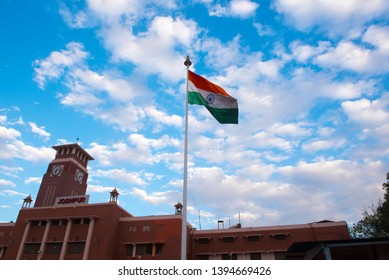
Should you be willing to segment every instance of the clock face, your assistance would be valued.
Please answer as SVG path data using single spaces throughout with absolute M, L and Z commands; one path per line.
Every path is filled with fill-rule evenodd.
M 80 171 L 77 171 L 76 173 L 76 177 L 75 177 L 77 181 L 81 183 L 83 179 L 84 175 L 84 173 Z
M 59 165 L 54 165 L 52 169 L 51 173 L 53 176 L 57 176 L 61 174 L 60 173 L 62 172 L 62 167 Z

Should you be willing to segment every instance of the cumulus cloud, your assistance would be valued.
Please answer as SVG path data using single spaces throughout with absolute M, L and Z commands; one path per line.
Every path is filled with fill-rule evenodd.
M 179 195 L 176 191 L 155 192 L 148 193 L 145 190 L 137 188 L 132 188 L 132 190 L 129 195 L 132 195 L 152 204 L 172 204 L 176 202 Z
M 34 62 L 34 68 L 35 74 L 34 79 L 37 83 L 40 88 L 44 89 L 45 85 L 48 80 L 57 79 L 64 73 L 65 69 L 84 62 L 88 57 L 89 53 L 84 50 L 83 44 L 76 42 L 71 42 L 66 45 L 66 49 L 59 51 L 55 51 L 50 54 L 47 58 L 43 59 L 39 59 Z
M 159 16 L 153 19 L 146 33 L 134 34 L 131 28 L 118 24 L 112 25 L 102 30 L 100 33 L 107 49 L 111 51 L 114 60 L 119 61 L 127 61 L 135 64 L 143 73 L 152 74 L 157 74 L 166 79 L 173 81 L 178 81 L 183 78 L 182 64 L 184 59 L 180 50 L 189 50 L 198 32 L 196 22 L 179 18 L 175 19 L 169 16 L 165 17 Z
M 20 132 L 12 128 L 0 126 L 0 159 L 8 159 L 17 158 L 33 162 L 46 161 L 52 158 L 54 152 L 51 148 L 41 147 L 37 147 L 29 145 L 20 140 L 21 134 Z
M 146 183 L 142 178 L 142 174 L 139 172 L 131 172 L 122 168 L 123 169 L 117 169 L 103 170 L 99 169 L 91 172 L 91 175 L 95 177 L 104 177 L 114 179 L 118 181 L 122 181 L 131 184 L 141 185 L 145 185 Z
M 24 180 L 25 185 L 26 184 L 30 184 L 32 183 L 36 184 L 40 184 L 42 179 L 43 178 L 37 177 L 30 177 Z
M 95 158 L 99 160 L 100 164 L 104 166 L 109 166 L 117 162 L 126 162 L 134 164 L 151 164 L 160 161 L 161 154 L 153 154 L 153 151 L 160 151 L 167 147 L 176 147 L 178 144 L 178 140 L 165 135 L 162 136 L 158 139 L 147 138 L 143 135 L 139 134 L 132 134 L 128 137 L 129 143 L 120 142 L 109 145 L 102 145 L 94 142 L 89 145 L 91 146 L 87 149 L 88 153 L 93 154 Z M 169 157 L 167 152 L 162 154 L 168 158 Z
M 316 63 L 323 67 L 336 67 L 342 69 L 350 70 L 361 73 L 376 74 L 385 73 L 389 71 L 388 63 L 381 63 L 389 59 L 389 28 L 380 26 L 372 25 L 361 36 L 362 44 L 358 44 L 349 40 L 342 40 L 334 47 L 328 47 L 327 50 L 316 57 Z
M 388 108 L 389 102 L 389 94 L 387 93 L 380 98 L 375 100 L 371 100 L 364 98 L 358 100 L 352 101 L 346 101 L 342 103 L 342 107 L 344 111 L 350 120 L 354 121 L 368 127 L 374 127 L 386 124 L 389 122 L 389 112 Z
M 377 17 L 387 14 L 389 10 L 389 5 L 387 1 L 383 0 L 374 0 L 370 1 L 358 0 L 350 0 L 346 1 L 330 0 L 323 1 L 319 0 L 276 0 L 274 4 L 277 11 L 285 16 L 287 21 L 300 30 L 309 30 L 315 27 L 319 27 L 319 29 L 324 30 L 332 34 L 337 34 L 358 28 L 362 28 L 363 24 L 367 23 Z
M 223 6 L 219 4 L 216 4 L 206 3 L 208 7 L 209 13 L 211 16 L 226 17 L 233 17 L 242 18 L 244 19 L 255 15 L 256 10 L 261 6 L 257 3 L 249 0 L 233 0 L 229 2 L 227 6 Z
M 0 186 L 16 187 L 16 185 L 11 181 L 3 179 L 0 179 Z
M 38 127 L 36 123 L 32 122 L 28 122 L 29 126 L 31 127 L 31 131 L 35 134 L 36 134 L 41 137 L 47 141 L 50 138 L 51 134 L 46 131 L 44 126 Z
M 330 140 L 314 140 L 310 141 L 302 146 L 302 149 L 305 151 L 312 152 L 316 152 L 321 150 L 336 149 L 343 147 L 346 143 L 346 139 L 332 139 Z

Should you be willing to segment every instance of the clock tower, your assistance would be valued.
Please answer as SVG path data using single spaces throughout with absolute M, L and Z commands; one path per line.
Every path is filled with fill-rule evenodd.
M 60 197 L 64 197 L 86 195 L 88 172 L 87 167 L 88 161 L 93 160 L 93 157 L 91 156 L 82 148 L 76 143 L 73 144 L 69 144 L 53 146 L 52 148 L 56 150 L 56 156 L 48 166 L 47 172 L 44 174 L 34 207 L 51 206 L 55 204 L 56 198 Z

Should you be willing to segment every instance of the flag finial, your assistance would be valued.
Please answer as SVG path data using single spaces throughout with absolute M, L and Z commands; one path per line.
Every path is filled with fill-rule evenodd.
M 189 56 L 187 56 L 185 61 L 184 64 L 188 69 L 192 64 L 192 63 Z

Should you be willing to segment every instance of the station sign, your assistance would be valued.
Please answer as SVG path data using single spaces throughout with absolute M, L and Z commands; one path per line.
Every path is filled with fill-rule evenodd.
M 64 205 L 83 204 L 88 204 L 89 196 L 90 195 L 81 195 L 77 196 L 73 196 L 57 197 L 55 201 L 55 205 Z

